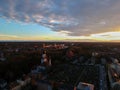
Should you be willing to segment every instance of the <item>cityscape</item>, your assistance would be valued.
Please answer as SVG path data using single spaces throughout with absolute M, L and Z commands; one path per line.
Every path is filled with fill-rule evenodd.
M 120 11 L 120 0 L 0 0 L 0 90 L 120 90 Z
M 91 43 L 69 42 L 1 42 L 0 45 L 0 79 L 0 86 L 1 90 L 119 90 L 120 84 L 120 77 L 119 79 L 120 71 L 120 46 L 119 48 L 120 43 Z

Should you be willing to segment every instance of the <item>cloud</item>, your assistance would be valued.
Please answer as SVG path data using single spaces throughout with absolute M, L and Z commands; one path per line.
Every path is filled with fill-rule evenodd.
M 62 30 L 58 32 L 58 34 L 67 36 L 67 34 L 68 36 L 71 32 L 63 30 Z
M 9 20 L 14 20 L 27 23 L 31 23 L 30 22 L 39 24 L 49 28 L 54 31 L 59 32 L 64 31 L 64 33 L 69 32 L 71 32 L 66 34 L 72 36 L 76 36 L 89 35 L 95 33 L 99 33 L 113 31 L 114 28 L 120 25 L 120 14 L 119 10 L 120 6 L 120 0 L 0 0 L 0 16 L 1 18 L 5 18 Z
M 23 39 L 21 37 L 14 35 L 1 34 L 0 35 L 0 40 L 12 40 Z
M 120 41 L 120 31 L 116 32 L 118 31 L 114 32 L 107 32 L 95 34 L 91 34 L 88 36 L 70 36 L 66 39 L 69 40 L 73 40 L 76 41 L 74 40 L 79 41 L 83 41 L 81 40 L 85 41 L 84 40 L 89 42 L 90 41 Z
M 93 38 L 105 40 L 110 40 L 108 41 L 115 40 L 120 40 L 120 32 L 104 32 L 106 33 L 93 34 L 91 34 L 92 39 Z

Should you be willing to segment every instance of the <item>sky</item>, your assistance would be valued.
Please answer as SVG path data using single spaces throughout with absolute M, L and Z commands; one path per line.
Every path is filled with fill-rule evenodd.
M 0 0 L 0 41 L 29 41 L 71 41 L 90 42 L 120 42 L 120 0 Z

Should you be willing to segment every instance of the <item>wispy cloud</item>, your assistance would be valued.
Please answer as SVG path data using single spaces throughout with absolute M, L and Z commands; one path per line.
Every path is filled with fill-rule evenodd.
M 23 39 L 21 37 L 14 35 L 12 35 L 0 34 L 0 40 L 14 40 Z
M 8 35 L 0 34 L 0 37 L 9 37 L 16 38 L 20 38 L 18 36 L 14 35 Z

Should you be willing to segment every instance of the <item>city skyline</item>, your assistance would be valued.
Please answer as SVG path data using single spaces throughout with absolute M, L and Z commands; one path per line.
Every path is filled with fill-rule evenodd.
M 120 42 L 120 15 L 119 11 L 120 5 L 120 1 L 118 0 L 102 0 L 98 1 L 94 0 L 46 0 L 35 0 L 37 1 L 31 0 L 2 0 L 0 2 L 0 41 L 68 41 L 89 42 Z

